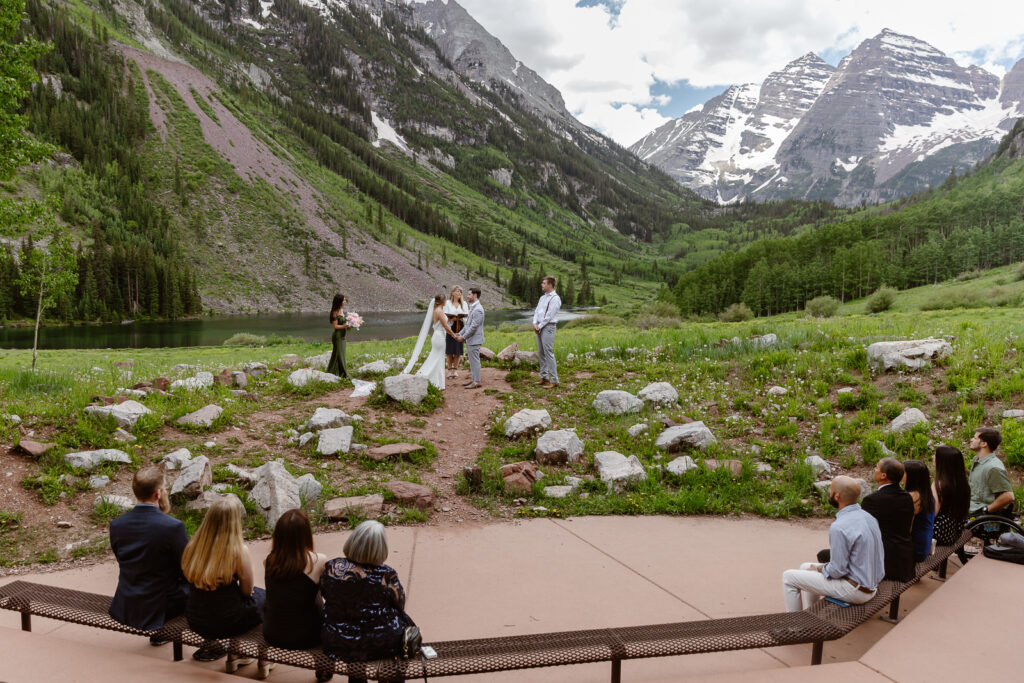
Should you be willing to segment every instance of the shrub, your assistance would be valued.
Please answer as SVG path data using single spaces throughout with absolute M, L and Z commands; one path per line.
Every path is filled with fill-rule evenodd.
M 1024 261 L 1018 267 L 1015 272 L 1014 276 L 1016 281 L 1024 281 Z
M 734 303 L 719 315 L 719 319 L 723 322 L 742 322 L 752 319 L 754 315 L 750 308 L 745 303 Z
M 641 312 L 653 316 L 663 318 L 679 318 L 680 314 L 679 308 L 673 304 L 666 301 L 656 300 L 646 304 L 642 307 Z
M 267 341 L 266 337 L 249 333 L 236 333 L 224 341 L 222 345 L 227 346 L 263 346 Z
M 866 304 L 868 312 L 873 313 L 877 313 L 889 310 L 894 303 L 897 295 L 897 290 L 890 287 L 881 287 L 868 297 Z
M 1001 426 L 1002 446 L 1006 459 L 1008 465 L 1019 467 L 1024 467 L 1024 422 L 1016 419 L 1008 419 L 1003 421 Z
M 823 318 L 832 317 L 837 311 L 840 304 L 839 300 L 831 296 L 826 295 L 817 297 L 806 302 L 806 311 L 808 315 L 812 317 Z
M 591 314 L 572 319 L 559 326 L 563 328 L 582 328 L 612 326 L 623 326 L 625 323 L 623 319 L 619 317 L 605 314 Z

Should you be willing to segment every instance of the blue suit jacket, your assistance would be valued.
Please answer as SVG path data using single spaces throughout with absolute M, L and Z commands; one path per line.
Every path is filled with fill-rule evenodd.
M 119 565 L 118 585 L 109 610 L 110 616 L 121 623 L 144 630 L 156 630 L 163 626 L 166 620 L 182 613 L 189 589 L 181 570 L 181 557 L 188 540 L 184 523 L 163 513 L 154 505 L 137 505 L 132 509 L 110 523 L 110 543 Z

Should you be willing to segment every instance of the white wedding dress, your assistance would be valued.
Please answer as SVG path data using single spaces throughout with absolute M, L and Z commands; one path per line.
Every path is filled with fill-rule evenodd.
M 427 377 L 430 383 L 441 390 L 445 390 L 445 339 L 446 333 L 441 321 L 436 321 L 433 325 L 431 339 L 431 351 L 415 375 Z

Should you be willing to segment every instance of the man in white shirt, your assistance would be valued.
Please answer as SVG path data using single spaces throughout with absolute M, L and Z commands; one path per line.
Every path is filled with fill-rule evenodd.
M 541 380 L 538 385 L 546 385 L 550 383 L 551 387 L 557 387 L 559 383 L 555 358 L 553 349 L 557 318 L 561 305 L 560 296 L 555 292 L 556 280 L 551 276 L 546 276 L 542 279 L 541 286 L 543 293 L 539 301 L 533 317 L 533 327 L 537 336 Z

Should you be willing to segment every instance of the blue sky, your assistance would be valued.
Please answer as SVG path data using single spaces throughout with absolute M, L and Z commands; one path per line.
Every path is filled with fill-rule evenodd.
M 1017 0 L 973 0 L 968 7 L 961 0 L 683 0 L 458 0 L 486 29 L 500 39 L 521 60 L 562 92 L 568 109 L 582 121 L 627 146 L 650 131 L 738 83 L 760 82 L 771 72 L 810 51 L 834 65 L 861 42 L 887 28 L 925 40 L 963 65 L 979 64 L 1000 76 L 1024 56 L 1024 22 L 1004 20 L 1024 16 Z

